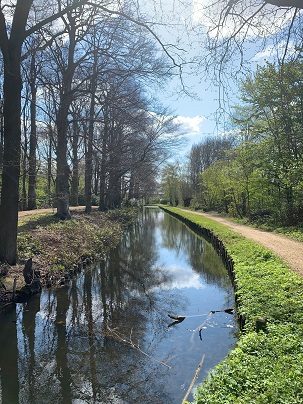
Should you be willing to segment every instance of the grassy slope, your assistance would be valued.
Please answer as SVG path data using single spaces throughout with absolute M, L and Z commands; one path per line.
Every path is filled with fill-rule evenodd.
M 230 230 L 225 226 L 190 212 L 185 212 L 175 208 L 168 208 L 176 213 L 202 226 L 210 229 L 221 238 L 233 259 L 235 263 L 236 280 L 239 303 L 238 311 L 246 316 L 246 325 L 245 330 L 240 336 L 238 345 L 222 363 L 216 367 L 203 385 L 199 387 L 195 401 L 200 404 L 217 404 L 221 403 L 240 404 L 270 403 L 279 404 L 286 404 L 303 403 L 303 279 L 293 272 L 277 257 L 273 253 L 254 242 L 250 241 Z M 268 333 L 255 333 L 255 321 L 257 317 L 266 317 L 268 321 Z
M 96 258 L 101 257 L 113 246 L 117 245 L 121 237 L 123 225 L 131 222 L 137 214 L 136 210 L 126 209 L 121 209 L 117 211 L 111 211 L 107 213 L 93 212 L 89 215 L 82 213 L 74 213 L 72 220 L 66 221 L 57 220 L 54 215 L 43 215 L 27 217 L 22 218 L 19 224 L 18 233 L 18 254 L 20 260 L 25 260 L 30 257 L 34 257 L 35 262 L 45 269 L 56 271 L 70 268 L 77 263 L 81 256 Z
M 88 216 L 82 212 L 73 212 L 73 220 L 65 221 L 60 221 L 51 213 L 42 213 L 25 216 L 19 219 L 18 236 L 18 255 L 19 261 L 15 267 L 9 267 L 4 264 L 0 267 L 0 271 L 6 272 L 8 268 L 8 275 L 0 278 L 0 282 L 5 284 L 7 291 L 11 291 L 15 277 L 17 281 L 17 289 L 21 288 L 24 283 L 22 272 L 25 260 L 33 257 L 34 269 L 40 271 L 42 283 L 51 275 L 54 285 L 67 272 L 76 267 L 85 256 L 94 260 L 102 259 L 109 250 L 117 245 L 121 238 L 123 228 L 134 220 L 137 216 L 137 209 L 119 209 L 105 213 L 94 211 Z M 0 304 L 7 301 L 4 290 L 0 288 Z

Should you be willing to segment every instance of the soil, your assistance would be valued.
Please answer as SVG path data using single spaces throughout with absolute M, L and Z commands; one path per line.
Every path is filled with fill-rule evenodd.
M 303 243 L 298 241 L 293 240 L 285 236 L 270 232 L 259 230 L 246 225 L 243 225 L 235 223 L 214 213 L 210 213 L 194 212 L 194 213 L 205 217 L 225 225 L 236 232 L 247 238 L 259 243 L 272 251 L 278 256 L 294 270 L 302 276 L 303 276 Z M 188 210 L 182 209 L 183 210 L 188 212 Z

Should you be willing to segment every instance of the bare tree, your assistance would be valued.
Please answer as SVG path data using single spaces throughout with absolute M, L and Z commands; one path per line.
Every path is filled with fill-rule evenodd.
M 65 14 L 69 11 L 86 3 L 83 1 L 74 1 L 64 7 L 59 4 L 56 12 L 52 13 L 46 18 L 42 18 L 38 21 L 34 21 L 32 25 L 28 28 L 28 20 L 34 1 L 32 0 L 18 0 L 13 7 L 9 2 L 2 4 L 0 15 L 0 48 L 2 53 L 4 66 L 4 77 L 3 86 L 4 104 L 3 108 L 4 122 L 4 143 L 1 199 L 0 212 L 0 260 L 12 264 L 16 263 L 17 247 L 16 241 L 17 237 L 18 209 L 19 197 L 19 189 L 21 142 L 21 96 L 22 84 L 21 67 L 22 49 L 25 38 L 31 35 L 39 29 L 57 19 Z M 12 16 L 12 22 L 10 25 L 7 20 Z
M 167 71 L 173 67 L 181 68 L 177 61 L 177 56 L 171 54 L 172 44 L 163 44 L 148 22 L 138 13 L 133 13 L 131 5 L 127 4 L 117 7 L 115 2 L 112 4 L 85 0 L 53 0 L 49 1 L 41 0 L 19 0 L 15 2 L 5 1 L 1 2 L 0 21 L 0 48 L 3 56 L 4 74 L 3 84 L 4 104 L 3 109 L 4 121 L 3 144 L 3 163 L 0 214 L 0 260 L 12 264 L 16 262 L 16 247 L 18 215 L 21 144 L 21 94 L 23 82 L 21 74 L 21 59 L 29 55 L 23 53 L 25 40 L 39 31 L 46 41 L 41 45 L 41 49 L 54 45 L 61 32 L 69 32 L 68 61 L 64 74 L 56 120 L 57 138 L 57 179 L 56 183 L 57 193 L 57 213 L 59 217 L 65 219 L 70 217 L 69 208 L 69 168 L 67 158 L 67 138 L 69 110 L 73 96 L 73 77 L 78 61 L 74 61 L 75 39 L 75 32 L 80 26 L 79 35 L 91 24 L 86 19 L 89 15 L 97 13 L 101 22 L 106 14 L 114 20 L 123 19 L 139 29 L 134 30 L 134 34 L 140 36 L 143 30 L 147 32 L 170 63 L 167 67 Z M 30 148 L 31 173 L 35 169 L 34 154 L 36 147 L 35 125 L 32 121 L 32 142 Z M 35 88 L 33 87 L 32 117 L 36 114 L 35 107 Z M 34 184 L 32 183 L 30 189 L 32 195 Z M 147 74 L 141 69 L 141 75 Z M 81 21 L 82 25 L 77 26 Z M 36 178 L 31 174 L 32 179 Z

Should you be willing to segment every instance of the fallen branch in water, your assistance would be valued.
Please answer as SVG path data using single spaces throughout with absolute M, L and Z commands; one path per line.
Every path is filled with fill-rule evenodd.
M 228 309 L 216 310 L 212 310 L 208 313 L 195 315 L 181 316 L 168 314 L 169 317 L 175 321 L 171 323 L 167 326 L 170 327 L 179 324 L 183 321 L 188 318 L 201 317 L 206 316 L 208 317 L 213 314 L 217 313 L 221 313 L 233 314 L 234 312 L 234 308 L 226 308 Z
M 209 316 L 209 314 L 222 313 L 233 314 L 234 312 L 234 308 L 229 308 L 225 309 L 217 310 L 212 310 L 208 313 L 192 315 L 183 316 L 185 315 L 176 315 L 168 314 L 168 317 L 178 322 L 182 322 L 185 319 L 189 318 L 200 317 Z
M 215 313 L 221 312 L 224 312 L 228 314 L 232 314 L 234 313 L 234 309 L 232 308 L 226 308 L 228 309 L 218 310 L 213 310 L 210 312 L 214 314 Z
M 112 336 L 116 337 L 119 341 L 124 343 L 130 346 L 134 349 L 138 350 L 140 353 L 152 360 L 170 369 L 171 369 L 171 366 L 164 362 L 156 359 L 145 352 L 141 349 L 139 345 L 135 344 L 132 340 L 132 331 L 131 329 L 130 338 L 128 339 L 114 330 L 110 329 L 111 328 L 107 326 L 107 330 L 111 333 Z
M 182 401 L 182 404 L 184 404 L 187 400 L 191 392 L 198 377 L 202 368 L 204 361 L 205 357 L 205 353 L 204 355 L 203 353 L 202 358 L 195 372 L 194 376 L 186 393 Z

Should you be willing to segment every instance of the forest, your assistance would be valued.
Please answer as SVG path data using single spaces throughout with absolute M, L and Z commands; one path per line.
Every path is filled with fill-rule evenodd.
M 256 72 L 245 77 L 240 86 L 241 97 L 238 105 L 234 106 L 228 133 L 222 137 L 216 136 L 208 138 L 192 146 L 186 164 L 170 164 L 164 169 L 162 181 L 164 196 L 171 205 L 190 206 L 195 209 L 218 211 L 239 218 L 247 218 L 253 221 L 270 222 L 280 225 L 302 225 L 302 206 L 303 184 L 302 180 L 303 126 L 303 91 L 302 72 L 303 66 L 301 61 L 290 61 L 282 65 L 270 63 L 257 68 Z

